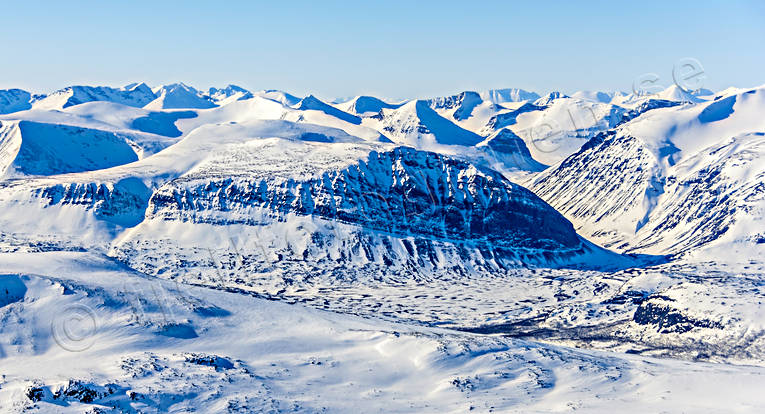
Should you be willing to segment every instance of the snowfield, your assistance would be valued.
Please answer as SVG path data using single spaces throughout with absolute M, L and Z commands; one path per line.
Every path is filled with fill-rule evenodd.
M 234 85 L 202 90 L 180 83 L 152 88 L 142 83 L 120 87 L 73 86 L 42 96 L 15 89 L 0 91 L 0 412 L 9 412 L 667 412 L 764 412 L 765 386 L 765 162 L 765 87 L 689 92 L 674 86 L 651 97 L 596 91 L 540 95 L 517 88 L 393 102 L 366 95 L 336 103 L 274 90 L 252 92 Z
M 324 312 L 234 293 L 191 287 L 144 276 L 115 265 L 112 261 L 85 253 L 2 254 L 0 264 L 11 274 L 3 276 L 3 284 L 25 293 L 5 298 L 2 314 L 3 361 L 0 394 L 4 412 L 81 412 L 98 408 L 108 412 L 198 411 L 203 412 L 513 412 L 520 413 L 583 410 L 589 412 L 639 411 L 752 412 L 765 408 L 765 398 L 760 391 L 765 380 L 765 368 L 653 359 L 644 357 L 577 350 L 498 336 L 462 333 L 446 329 L 420 327 Z

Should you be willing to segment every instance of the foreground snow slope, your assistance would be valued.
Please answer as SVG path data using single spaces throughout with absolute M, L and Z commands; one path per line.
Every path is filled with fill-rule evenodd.
M 765 409 L 765 399 L 760 391 L 765 384 L 765 370 L 756 367 L 693 363 L 581 351 L 511 339 L 389 323 L 328 313 L 233 293 L 215 291 L 146 278 L 99 257 L 81 253 L 44 253 L 40 254 L 0 254 L 0 284 L 14 294 L 0 297 L 0 344 L 0 409 L 4 412 L 76 412 L 99 409 L 109 412 L 172 412 L 194 410 L 209 412 L 508 412 L 524 413 L 581 410 L 589 412 L 753 412 Z

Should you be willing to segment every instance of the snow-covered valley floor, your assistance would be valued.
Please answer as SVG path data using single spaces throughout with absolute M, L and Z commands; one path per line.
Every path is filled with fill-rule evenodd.
M 761 412 L 765 407 L 765 367 L 684 361 L 570 348 L 493 335 L 474 334 L 341 314 L 205 288 L 188 286 L 137 274 L 105 258 L 82 252 L 1 253 L 0 266 L 7 274 L 2 276 L 0 319 L 0 402 L 3 412 L 189 412 L 520 412 L 566 412 L 576 410 L 591 412 Z

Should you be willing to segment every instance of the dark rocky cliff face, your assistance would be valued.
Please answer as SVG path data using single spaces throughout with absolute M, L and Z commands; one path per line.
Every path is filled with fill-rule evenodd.
M 341 170 L 330 170 L 310 179 L 299 180 L 242 174 L 221 179 L 192 174 L 175 180 L 156 191 L 150 199 L 148 217 L 223 225 L 232 224 L 224 215 L 207 213 L 235 211 L 254 207 L 265 209 L 274 220 L 283 220 L 286 214 L 308 215 L 354 225 L 400 237 L 411 236 L 454 241 L 481 241 L 503 249 L 539 249 L 551 251 L 578 248 L 581 243 L 571 224 L 557 212 L 529 191 L 508 181 L 493 171 L 482 171 L 464 162 L 433 153 L 400 147 L 388 152 L 372 152 L 367 159 Z M 231 219 L 244 224 L 257 225 L 253 220 Z
M 306 149 L 304 143 L 295 148 L 279 144 L 252 153 L 232 152 L 163 185 L 150 198 L 143 223 L 111 249 L 114 256 L 141 272 L 205 284 L 234 286 L 255 291 L 267 291 L 272 281 L 282 288 L 311 285 L 317 279 L 328 281 L 389 279 L 408 282 L 425 276 L 451 279 L 476 275 L 492 276 L 497 271 L 526 266 L 581 266 L 592 255 L 611 255 L 581 240 L 570 222 L 534 194 L 491 170 L 480 169 L 469 163 L 434 153 L 403 147 L 380 146 L 376 151 L 357 153 L 359 161 L 348 160 L 345 152 Z M 334 164 L 333 156 L 347 162 Z

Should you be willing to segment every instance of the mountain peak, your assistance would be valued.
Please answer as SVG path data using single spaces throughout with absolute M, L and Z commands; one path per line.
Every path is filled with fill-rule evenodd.
M 252 92 L 241 87 L 229 83 L 225 88 L 219 88 L 211 87 L 208 89 L 207 96 L 219 105 L 224 105 L 231 102 L 248 99 L 252 98 L 254 96 Z
M 204 96 L 196 89 L 182 82 L 170 84 L 160 86 L 154 89 L 154 93 L 158 96 L 144 107 L 148 109 L 205 109 L 217 106 L 211 99 Z
M 356 125 L 361 124 L 361 119 L 354 115 L 350 114 L 324 102 L 311 94 L 304 98 L 295 105 L 295 109 L 302 110 L 315 110 Z
M 370 96 L 358 96 L 341 105 L 348 112 L 360 115 L 373 113 L 375 114 L 379 113 L 382 109 L 394 109 L 400 107 L 402 104 L 390 104 L 378 98 Z
M 536 93 L 517 88 L 506 88 L 502 89 L 492 89 L 480 93 L 481 98 L 496 104 L 500 104 L 510 102 L 532 101 L 540 98 L 540 96 Z
M 552 91 L 536 100 L 533 104 L 540 106 L 551 105 L 555 100 L 570 97 L 558 91 Z

